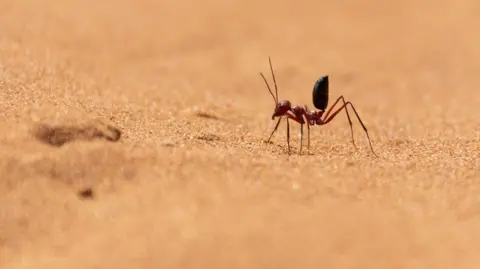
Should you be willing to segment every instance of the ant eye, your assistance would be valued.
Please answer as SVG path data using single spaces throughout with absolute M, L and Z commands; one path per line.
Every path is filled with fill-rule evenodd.
M 283 101 L 282 101 L 277 105 L 281 108 L 284 108 L 289 106 L 289 102 Z

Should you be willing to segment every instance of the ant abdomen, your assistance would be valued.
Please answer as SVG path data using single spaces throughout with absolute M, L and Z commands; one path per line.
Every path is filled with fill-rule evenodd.
M 328 75 L 319 78 L 316 82 L 313 89 L 312 95 L 313 103 L 316 108 L 320 110 L 324 110 L 327 108 L 329 99 L 329 84 Z

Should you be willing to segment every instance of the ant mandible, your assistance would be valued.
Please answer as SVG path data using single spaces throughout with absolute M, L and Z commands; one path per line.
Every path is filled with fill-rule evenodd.
M 275 108 L 272 117 L 273 121 L 275 117 L 279 117 L 275 127 L 266 143 L 269 142 L 276 131 L 283 117 L 286 117 L 287 125 L 287 138 L 288 152 L 290 155 L 290 132 L 289 119 L 293 120 L 301 125 L 301 136 L 299 153 L 301 154 L 303 141 L 303 125 L 307 123 L 308 137 L 307 149 L 310 147 L 310 125 L 324 125 L 332 121 L 339 112 L 343 109 L 345 110 L 351 131 L 351 137 L 353 146 L 357 149 L 354 139 L 352 122 L 346 105 L 350 105 L 356 115 L 366 134 L 372 153 L 377 157 L 377 156 L 373 149 L 367 129 L 363 123 L 354 106 L 350 101 L 346 101 L 342 94 L 325 114 L 325 111 L 328 105 L 329 97 L 329 79 L 328 75 L 320 77 L 316 82 L 313 89 L 312 97 L 314 106 L 319 110 L 309 110 L 307 106 L 302 107 L 297 105 L 292 105 L 290 101 L 286 100 L 279 101 L 278 96 L 278 90 L 270 57 L 269 58 L 269 62 L 275 89 L 275 96 L 273 93 L 264 75 L 260 72 L 261 75 L 267 87 L 275 102 Z M 335 106 L 340 100 L 343 102 L 342 106 L 332 113 L 331 112 Z

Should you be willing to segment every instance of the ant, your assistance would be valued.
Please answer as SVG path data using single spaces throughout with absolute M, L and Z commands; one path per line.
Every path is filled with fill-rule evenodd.
M 325 111 L 328 105 L 329 97 L 329 79 L 328 75 L 322 76 L 318 79 L 314 85 L 312 96 L 314 106 L 319 110 L 309 110 L 307 106 L 302 107 L 297 105 L 292 105 L 290 101 L 286 100 L 279 101 L 278 96 L 278 90 L 270 57 L 269 58 L 269 62 L 275 88 L 275 96 L 273 93 L 264 75 L 260 72 L 261 75 L 267 87 L 275 102 L 275 108 L 272 117 L 273 121 L 275 117 L 279 117 L 275 127 L 266 143 L 268 143 L 277 129 L 283 117 L 285 116 L 287 121 L 287 136 L 288 154 L 290 154 L 290 132 L 289 119 L 293 120 L 301 125 L 300 155 L 301 154 L 303 141 L 303 125 L 307 123 L 308 137 L 307 149 L 310 147 L 310 125 L 324 125 L 332 121 L 339 112 L 344 108 L 349 122 L 351 132 L 352 144 L 357 149 L 354 139 L 352 123 L 347 107 L 348 104 L 352 108 L 364 130 L 368 139 L 372 153 L 377 157 L 373 149 L 367 129 L 360 118 L 353 104 L 349 101 L 346 101 L 342 94 L 335 102 L 328 111 Z M 331 114 L 332 110 L 341 99 L 344 104 Z

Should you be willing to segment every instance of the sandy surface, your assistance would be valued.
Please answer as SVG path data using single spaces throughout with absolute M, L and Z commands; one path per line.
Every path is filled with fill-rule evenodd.
M 0 2 L 0 268 L 334 268 L 480 268 L 480 36 L 478 32 L 480 3 L 474 0 L 418 1 L 269 1 L 171 0 L 157 1 L 28 0 Z M 292 155 L 286 153 L 286 126 L 284 121 L 270 143 L 264 143 L 276 123 L 270 119 L 275 105 L 258 72 L 264 72 L 271 83 L 268 61 L 270 55 L 275 69 L 280 98 L 313 108 L 311 97 L 313 84 L 321 75 L 330 74 L 330 101 L 342 94 L 353 103 L 368 128 L 378 159 L 370 153 L 367 139 L 357 120 L 353 118 L 357 150 L 352 146 L 348 121 L 342 112 L 329 125 L 312 127 L 310 149 L 299 156 L 299 125 L 291 123 Z

